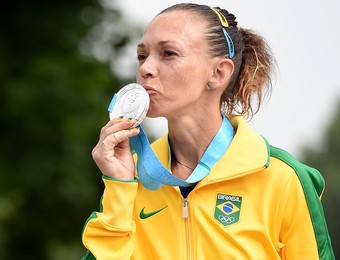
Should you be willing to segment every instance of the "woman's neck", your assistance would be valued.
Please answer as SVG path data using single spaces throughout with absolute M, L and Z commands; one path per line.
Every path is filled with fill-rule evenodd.
M 173 174 L 180 178 L 185 179 L 190 175 L 202 157 L 207 148 L 221 126 L 222 120 L 221 114 L 215 116 L 205 117 L 200 120 L 194 118 L 182 116 L 179 118 L 168 120 L 169 139 L 172 155 L 172 162 L 171 162 Z

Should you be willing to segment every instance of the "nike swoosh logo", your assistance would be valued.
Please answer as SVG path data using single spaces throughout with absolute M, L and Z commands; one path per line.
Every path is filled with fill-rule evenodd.
M 140 219 L 146 219 L 158 213 L 166 208 L 167 206 L 164 207 L 158 210 L 152 212 L 146 213 L 144 212 L 145 208 L 145 207 L 141 210 L 139 215 Z

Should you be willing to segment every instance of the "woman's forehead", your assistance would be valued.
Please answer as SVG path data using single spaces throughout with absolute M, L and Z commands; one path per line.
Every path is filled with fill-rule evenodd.
M 172 41 L 184 39 L 199 40 L 203 40 L 204 32 L 206 26 L 205 22 L 200 19 L 198 15 L 187 11 L 177 10 L 164 13 L 158 15 L 150 22 L 145 31 L 143 37 L 143 41 L 151 37 L 154 38 L 159 38 L 163 41 Z

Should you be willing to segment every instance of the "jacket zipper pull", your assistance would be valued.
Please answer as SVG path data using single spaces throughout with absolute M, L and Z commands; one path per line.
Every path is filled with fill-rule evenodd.
M 188 209 L 189 203 L 187 199 L 188 198 L 184 198 L 183 202 L 182 213 L 182 217 L 184 218 L 188 218 L 189 214 L 188 213 Z

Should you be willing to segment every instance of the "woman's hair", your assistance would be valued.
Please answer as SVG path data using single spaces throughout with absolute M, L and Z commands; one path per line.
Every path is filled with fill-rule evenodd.
M 184 3 L 174 5 L 162 11 L 160 14 L 172 11 L 179 10 L 190 12 L 198 15 L 208 23 L 207 31 L 205 32 L 212 57 L 228 57 L 234 62 L 234 73 L 220 100 L 221 110 L 228 115 L 241 115 L 247 118 L 252 117 L 259 110 L 263 100 L 270 93 L 271 87 L 271 75 L 274 68 L 275 62 L 269 47 L 265 39 L 250 30 L 239 28 L 235 16 L 227 11 L 218 7 L 212 8 L 205 5 Z M 227 21 L 228 27 L 223 26 L 221 21 L 224 17 Z M 234 56 L 233 56 L 231 48 L 234 48 Z M 223 31 L 227 31 L 227 37 Z M 228 41 L 228 36 L 232 39 Z

